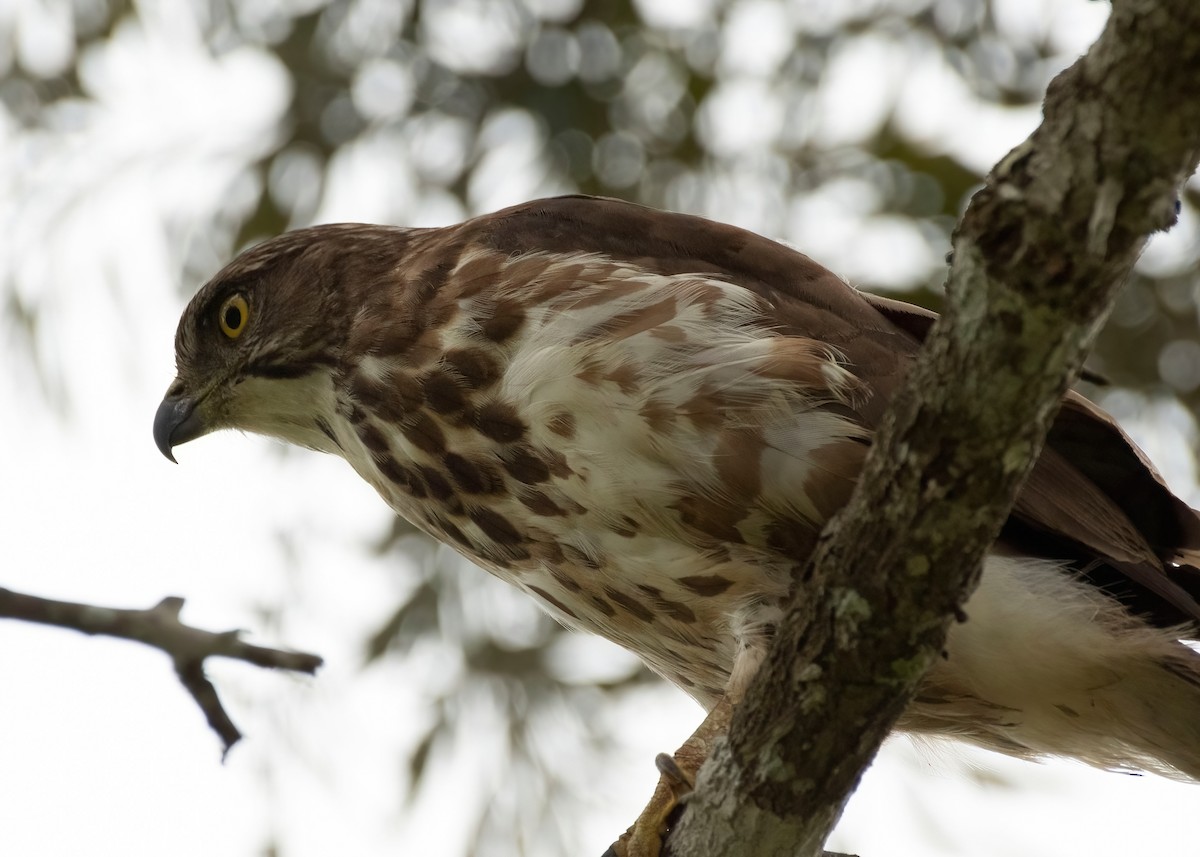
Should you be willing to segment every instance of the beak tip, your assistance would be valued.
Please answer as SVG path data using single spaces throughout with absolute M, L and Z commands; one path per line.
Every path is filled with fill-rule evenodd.
M 159 431 L 155 431 L 155 438 L 156 445 L 161 454 L 169 461 L 176 464 L 178 463 L 173 454 L 173 446 L 170 442 L 169 437 L 165 437 Z
M 154 418 L 153 435 L 156 446 L 163 456 L 173 463 L 178 463 L 173 454 L 173 447 L 204 434 L 203 424 L 196 409 L 196 402 L 189 398 L 178 396 L 167 396 L 160 405 Z

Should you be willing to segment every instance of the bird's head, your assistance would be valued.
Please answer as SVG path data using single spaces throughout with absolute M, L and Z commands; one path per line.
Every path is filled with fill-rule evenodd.
M 232 428 L 268 435 L 305 446 L 333 451 L 333 443 L 320 426 L 320 417 L 333 405 L 331 377 L 340 363 L 343 347 L 362 291 L 372 289 L 394 264 L 405 230 L 356 224 L 335 224 L 292 231 L 249 249 L 224 268 L 197 293 L 181 316 L 175 339 L 177 375 L 154 416 L 154 437 L 160 452 L 173 461 L 173 447 L 219 429 Z

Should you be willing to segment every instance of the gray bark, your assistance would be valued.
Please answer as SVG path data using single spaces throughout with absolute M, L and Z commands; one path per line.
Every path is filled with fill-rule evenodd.
M 957 228 L 948 286 L 949 306 L 893 405 L 850 505 L 828 526 L 765 666 L 734 719 L 728 741 L 719 743 L 669 844 L 672 857 L 817 855 L 864 770 L 943 646 L 948 627 L 977 580 L 981 559 L 995 538 L 1040 447 L 1055 410 L 1150 233 L 1173 223 L 1178 189 L 1200 160 L 1200 4 L 1193 0 L 1115 0 L 1107 27 L 1088 53 L 1053 81 L 1046 96 L 1043 125 L 996 167 Z
M 224 755 L 243 737 L 225 710 L 215 689 L 204 673 L 204 662 L 212 656 L 239 660 L 258 666 L 313 674 L 323 663 L 318 655 L 252 645 L 242 640 L 238 631 L 212 632 L 186 625 L 179 620 L 185 599 L 168 596 L 153 607 L 142 609 L 115 608 L 43 598 L 0 588 L 0 619 L 13 619 L 72 629 L 86 634 L 107 636 L 139 642 L 159 649 L 169 656 L 182 683 L 202 711 L 209 725 L 222 741 Z

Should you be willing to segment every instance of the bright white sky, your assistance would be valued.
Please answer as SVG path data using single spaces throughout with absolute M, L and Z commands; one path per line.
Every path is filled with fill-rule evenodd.
M 0 334 L 0 447 L 7 451 L 0 479 L 0 585 L 49 596 L 117 606 L 149 606 L 168 593 L 187 596 L 186 620 L 208 629 L 247 628 L 259 640 L 320 652 L 329 662 L 316 680 L 274 676 L 246 666 L 214 664 L 211 671 L 246 739 L 222 766 L 218 745 L 160 654 L 142 647 L 15 623 L 0 625 L 0 854 L 42 857 L 61 855 L 252 855 L 274 834 L 289 855 L 460 854 L 481 775 L 468 756 L 493 758 L 494 777 L 506 776 L 485 715 L 474 725 L 483 738 L 438 755 L 436 783 L 406 816 L 397 809 L 406 792 L 398 761 L 425 717 L 431 691 L 460 673 L 452 653 L 423 649 L 362 671 L 357 643 L 364 625 L 377 625 L 412 584 L 411 568 L 370 556 L 364 545 L 382 532 L 390 515 L 376 497 L 340 461 L 230 434 L 181 448 L 179 468 L 162 460 L 149 437 L 152 414 L 172 374 L 172 334 L 182 304 L 167 233 L 196 242 L 250 203 L 248 165 L 270 137 L 288 96 L 288 76 L 269 55 L 246 49 L 214 60 L 201 49 L 185 3 L 142 2 L 146 27 L 123 29 L 82 65 L 91 100 L 62 108 L 41 131 L 22 130 L 0 112 L 0 268 L 44 322 L 35 339 L 62 414 L 48 407 L 11 329 Z M 1155 778 L 1104 774 L 1068 764 L 1031 765 L 961 749 L 918 752 L 895 740 L 863 782 L 830 846 L 872 857 L 1181 853 L 1194 852 L 1196 789 Z M 988 165 L 1031 131 L 1038 115 L 979 109 L 932 61 L 901 70 L 889 45 L 866 40 L 848 48 L 822 100 L 820 137 L 831 146 L 874 128 L 878 86 L 895 88 L 909 120 L 971 162 Z M 641 692 L 593 716 L 629 737 L 625 750 L 584 775 L 594 783 L 594 803 L 581 827 L 583 853 L 598 854 L 632 818 L 654 782 L 653 753 L 675 747 L 699 719 L 699 710 L 672 690 Z M 396 147 L 377 137 L 341 153 L 316 218 L 443 223 L 466 214 L 449 196 L 417 191 Z M 789 238 L 821 258 L 847 261 L 843 274 L 887 280 L 871 258 L 916 266 L 927 249 L 863 212 L 862 188 L 833 187 L 796 203 Z M 537 147 L 514 116 L 498 130 L 489 168 L 473 185 L 471 208 L 487 209 L 551 191 L 533 164 Z M 1196 431 L 1186 414 L 1125 397 L 1132 429 L 1183 493 L 1197 500 L 1187 449 Z M 1009 26 L 1046 26 L 1061 42 L 1081 51 L 1098 30 L 1106 4 L 1076 0 L 1011 2 L 1000 4 Z M 20 0 L 0 12 L 0 28 L 18 27 L 25 55 L 52 65 L 61 33 L 35 0 Z M 705 121 L 735 129 L 770 56 L 749 63 L 743 83 Z M 775 3 L 746 3 L 737 21 L 748 56 L 759 36 L 769 56 Z M 620 658 L 600 644 L 581 643 L 580 659 Z M 1170 258 L 1170 236 L 1153 253 Z M 507 592 L 486 596 L 503 607 Z

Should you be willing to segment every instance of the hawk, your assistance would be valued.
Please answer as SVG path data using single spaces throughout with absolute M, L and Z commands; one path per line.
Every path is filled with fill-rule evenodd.
M 847 499 L 885 408 L 936 316 L 926 310 L 858 291 L 798 251 L 733 226 L 608 199 L 574 196 L 531 202 L 440 229 L 338 223 L 291 231 L 242 253 L 199 291 L 182 316 L 176 336 L 177 374 L 155 416 L 153 437 L 163 453 L 214 430 L 240 428 L 343 457 L 404 519 L 530 595 L 564 625 L 602 635 L 631 651 L 711 712 L 673 762 L 664 759 L 657 810 L 648 810 L 617 853 L 655 854 L 664 807 L 686 784 L 761 662 L 796 575 L 826 521 Z M 1104 768 L 1149 770 L 1200 780 L 1200 658 L 1179 641 L 1200 618 L 1200 516 L 1176 497 L 1116 422 L 1085 398 L 1069 392 L 1030 477 L 946 646 L 897 728 L 914 733 L 951 736 L 1019 757 L 1061 754 Z

